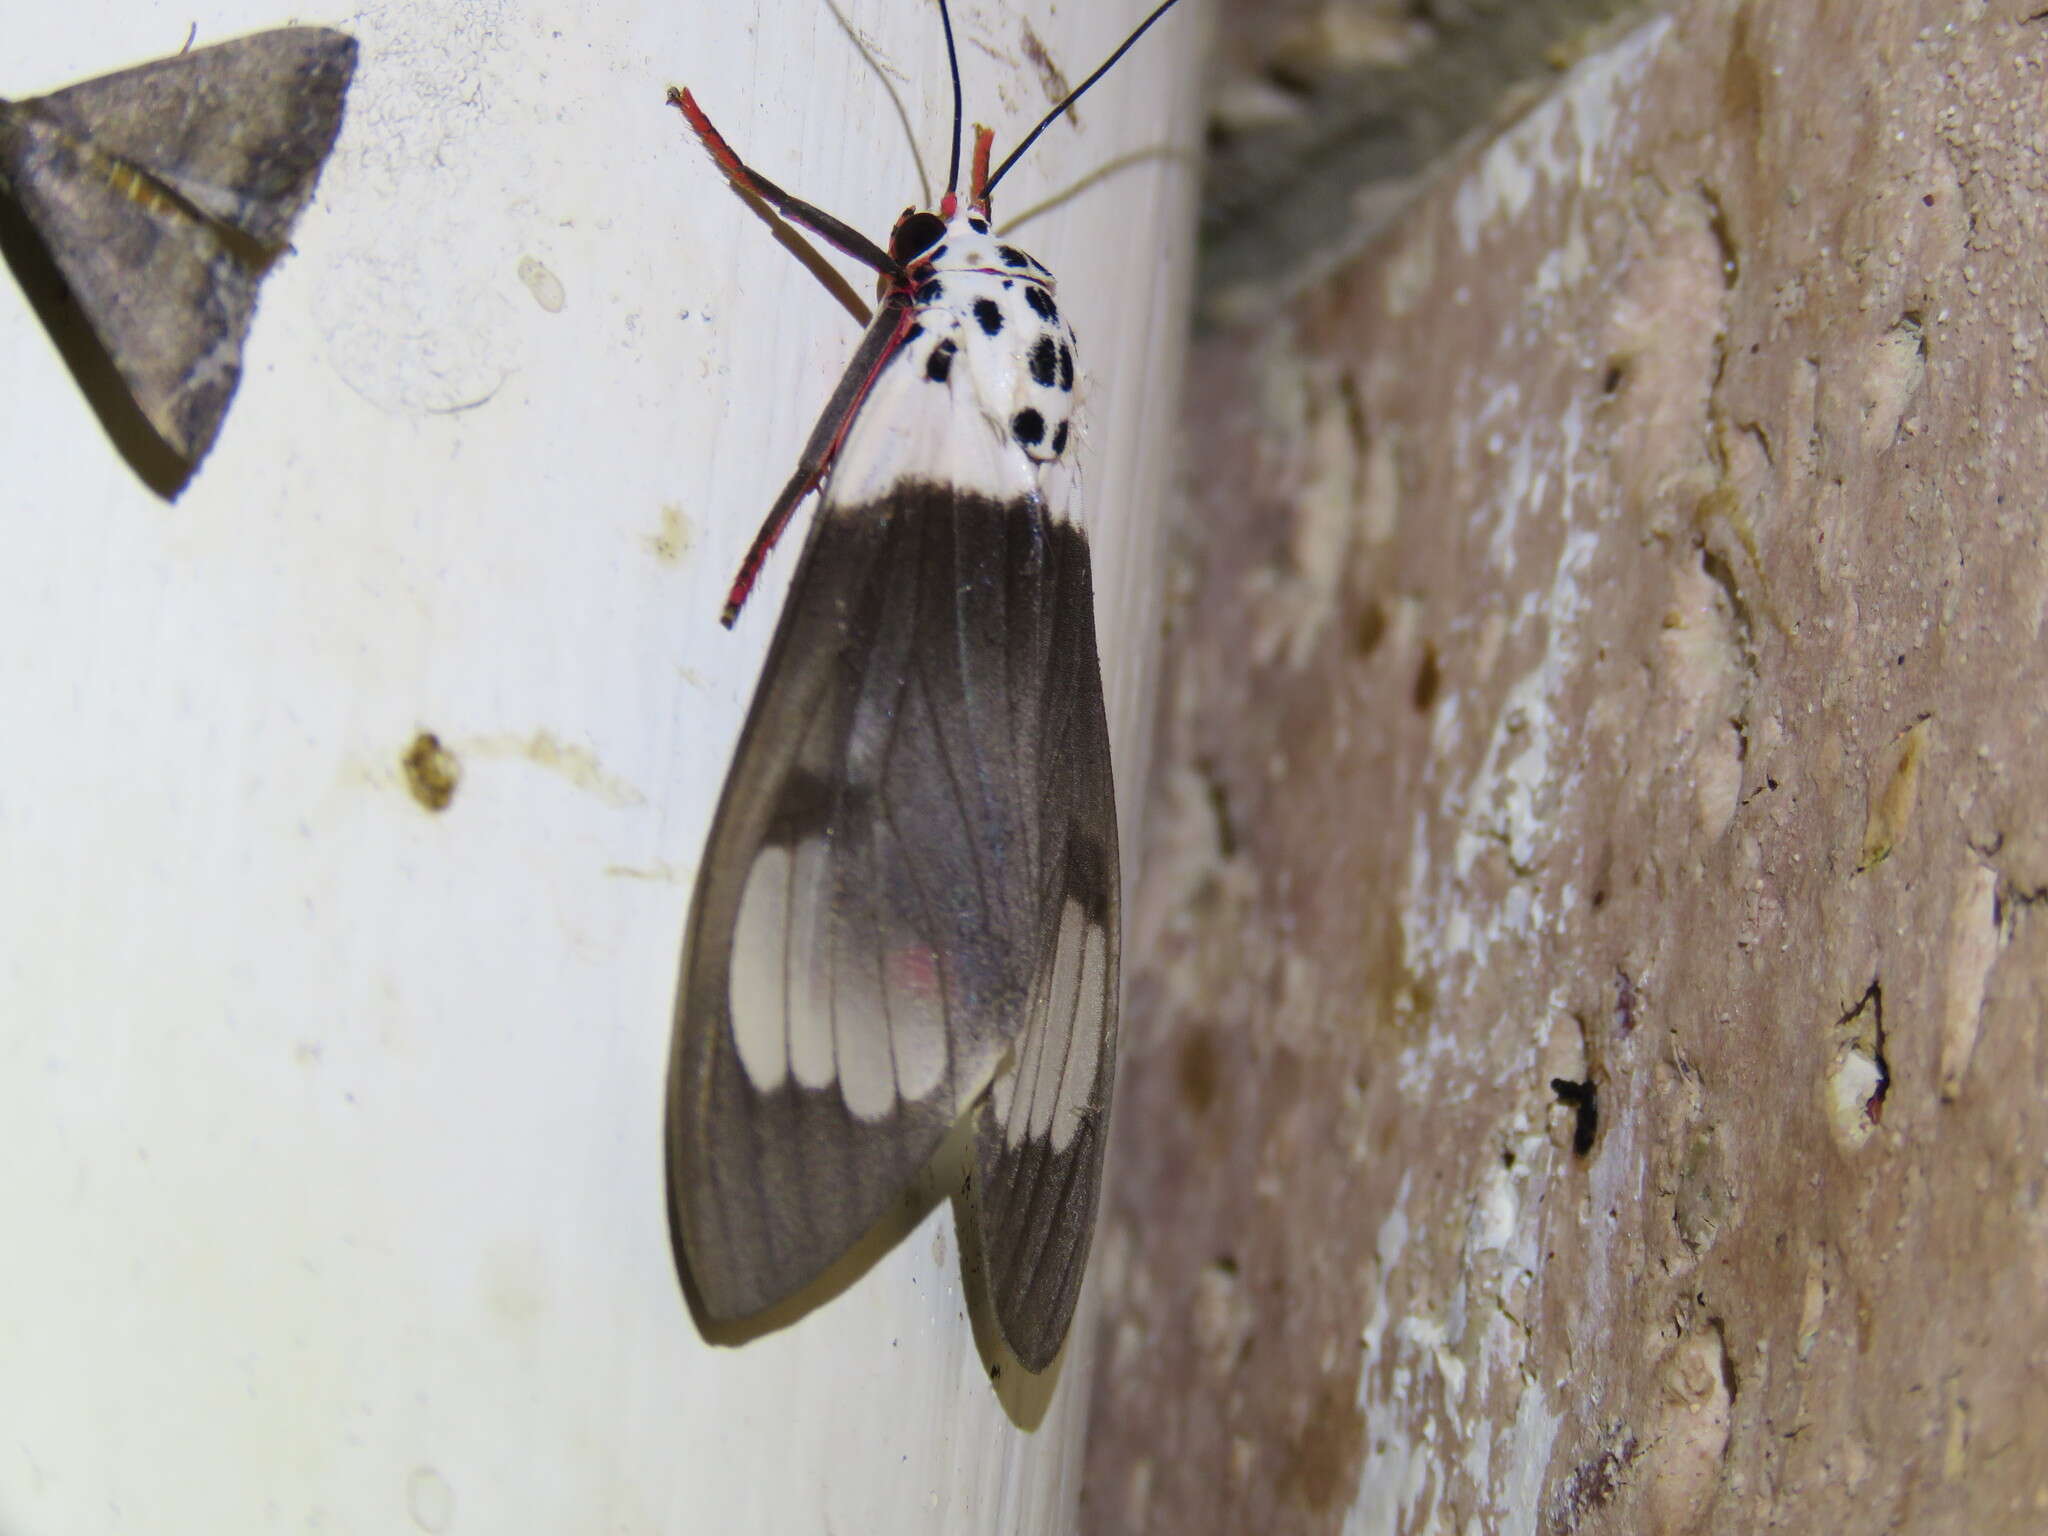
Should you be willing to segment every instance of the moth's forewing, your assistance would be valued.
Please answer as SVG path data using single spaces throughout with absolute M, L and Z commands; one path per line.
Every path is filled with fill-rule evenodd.
M 1049 816 L 1046 776 L 1060 770 L 1071 709 L 1063 645 L 1073 635 L 1077 594 L 1048 577 L 1049 525 L 1042 502 L 1008 502 L 926 483 L 852 506 L 827 501 L 813 525 L 712 827 L 686 937 L 672 1066 L 668 1132 L 673 1196 L 692 1278 L 715 1319 L 743 1317 L 782 1300 L 821 1274 L 898 1198 L 959 1116 L 986 1090 L 1026 1019 L 1043 947 Z

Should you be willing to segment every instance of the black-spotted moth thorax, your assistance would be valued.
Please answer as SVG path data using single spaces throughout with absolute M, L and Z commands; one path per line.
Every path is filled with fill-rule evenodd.
M 915 321 L 903 340 L 910 362 L 935 384 L 952 384 L 955 369 L 964 366 L 973 376 L 977 398 L 996 409 L 1009 438 L 1033 461 L 1045 464 L 1064 456 L 1073 437 L 1077 372 L 1075 335 L 1058 307 L 1055 278 L 1040 261 L 995 236 L 986 215 L 964 208 L 948 219 L 926 212 L 909 212 L 899 222 L 891 245 L 898 251 L 913 238 L 931 242 L 905 262 Z

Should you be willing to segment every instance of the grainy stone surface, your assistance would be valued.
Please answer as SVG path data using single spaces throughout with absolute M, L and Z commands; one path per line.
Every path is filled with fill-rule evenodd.
M 1781 0 L 1690 4 L 1576 66 L 1557 93 L 1443 179 L 1377 248 L 1257 335 L 1212 338 L 1191 390 L 1192 493 L 1144 873 L 1127 940 L 1133 981 L 1102 1259 L 1106 1308 L 1084 1513 L 1094 1532 L 2014 1532 L 2048 1529 L 2048 651 L 2048 411 L 2048 23 L 2039 0 Z

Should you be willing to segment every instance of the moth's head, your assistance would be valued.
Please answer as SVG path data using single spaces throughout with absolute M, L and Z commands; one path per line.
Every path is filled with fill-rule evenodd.
M 907 268 L 944 242 L 948 231 L 948 221 L 936 212 L 907 207 L 894 224 L 889 244 L 890 255 L 901 265 Z
M 949 186 L 934 209 L 906 208 L 894 225 L 889 246 L 890 255 L 905 270 L 921 261 L 940 269 L 963 265 L 938 254 L 946 246 L 957 248 L 970 239 L 988 243 L 991 232 L 988 184 L 992 129 L 977 124 L 970 170 L 970 191 L 963 197 L 955 186 Z
M 956 201 L 950 217 L 930 210 L 906 209 L 893 228 L 889 253 L 902 266 L 912 286 L 939 272 L 981 272 L 997 277 L 1013 277 L 1051 288 L 1051 275 L 1041 263 L 995 236 L 985 210 Z

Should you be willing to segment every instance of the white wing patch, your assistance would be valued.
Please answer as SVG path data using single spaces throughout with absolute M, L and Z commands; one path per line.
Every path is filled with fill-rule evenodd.
M 945 1077 L 949 1056 L 938 957 L 929 946 L 916 946 L 889 956 L 883 970 L 888 1031 L 893 1045 L 897 1090 L 905 1100 L 921 1100 L 938 1089 Z
M 756 1092 L 773 1092 L 792 1078 L 805 1089 L 837 1087 L 849 1111 L 861 1120 L 878 1121 L 893 1113 L 899 1099 L 913 1102 L 928 1098 L 946 1079 L 950 1057 L 938 958 L 928 946 L 914 946 L 886 956 L 874 953 L 873 934 L 850 923 L 832 923 L 827 912 L 831 854 L 825 839 L 808 837 L 793 850 L 776 842 L 762 845 L 748 876 L 734 925 L 728 988 L 732 1034 L 741 1066 Z
M 830 854 L 824 839 L 813 837 L 799 841 L 792 862 L 785 928 L 788 1008 L 785 1023 L 790 1073 L 801 1087 L 816 1089 L 831 1085 L 835 1076 L 830 960 L 824 923 L 830 886 Z
M 859 1119 L 878 1122 L 893 1111 L 896 1101 L 896 1080 L 889 1029 L 885 1026 L 883 976 L 874 931 L 840 913 L 835 918 L 832 1013 L 833 1033 L 837 1046 L 840 1093 L 849 1111 Z
M 1049 1127 L 1055 1153 L 1066 1152 L 1091 1108 L 1105 1029 L 1104 1023 L 1110 1003 L 1107 993 L 1107 933 L 1100 923 L 1086 922 L 1082 938 L 1083 948 L 1075 1011 L 1069 1021 L 1065 1069 Z M 1079 907 L 1069 900 L 1067 910 L 1078 915 Z
M 1107 995 L 1108 949 L 1105 928 L 1087 917 L 1080 904 L 1071 898 L 1064 903 L 1050 970 L 1034 993 L 1025 1028 L 1014 1055 L 991 1088 L 995 1117 L 1003 1124 L 1005 1143 L 1014 1151 L 1029 1141 L 1048 1142 L 1055 1153 L 1066 1152 L 1089 1111 L 1100 1060 Z
M 771 843 L 762 845 L 749 872 L 734 926 L 728 986 L 732 1032 L 742 1068 L 756 1091 L 768 1094 L 786 1081 L 788 1065 L 785 1031 L 788 1014 L 786 935 L 791 861 L 787 848 Z
M 1070 899 L 1063 904 L 1049 983 L 1036 993 L 1027 1023 L 1019 1069 L 1020 1086 L 1029 1096 L 1027 1114 L 1013 1117 L 1006 1125 L 1007 1138 L 1014 1147 L 1026 1137 L 1043 1142 L 1049 1133 L 1074 1032 L 1084 941 L 1085 920 L 1078 903 Z

